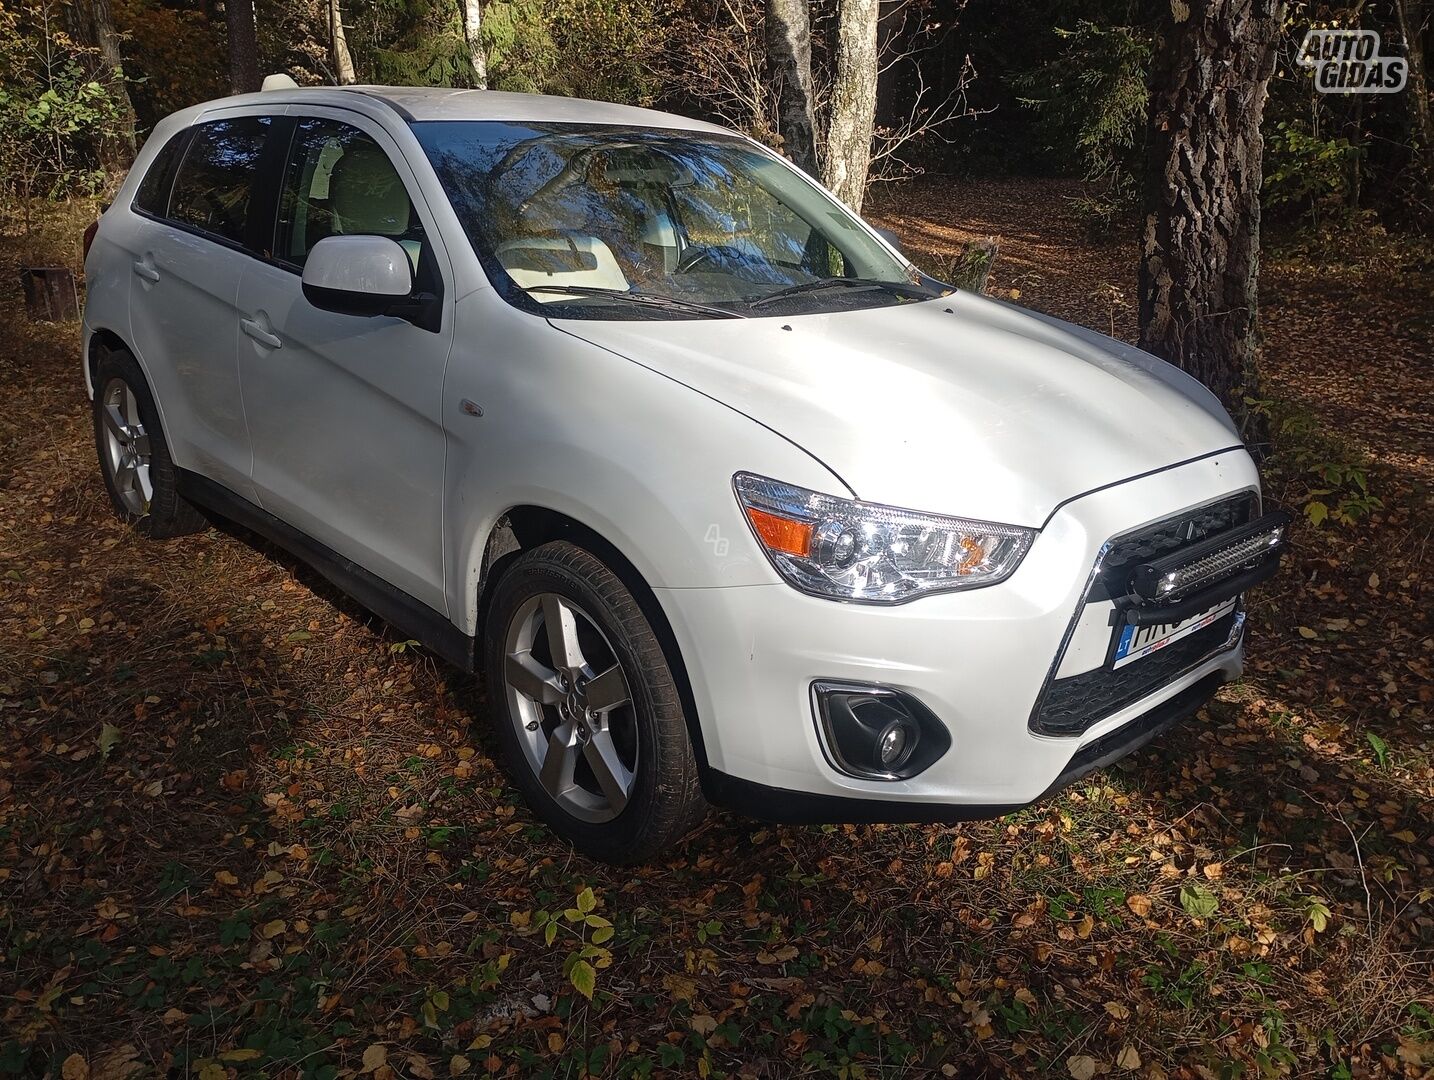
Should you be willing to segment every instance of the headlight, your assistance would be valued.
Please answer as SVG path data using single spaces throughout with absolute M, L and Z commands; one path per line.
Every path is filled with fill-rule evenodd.
M 737 473 L 733 484 L 756 538 L 784 578 L 803 592 L 838 599 L 893 603 L 933 592 L 981 587 L 1001 581 L 1013 572 L 1034 540 L 1034 530 L 928 514 L 833 497 L 752 474 Z

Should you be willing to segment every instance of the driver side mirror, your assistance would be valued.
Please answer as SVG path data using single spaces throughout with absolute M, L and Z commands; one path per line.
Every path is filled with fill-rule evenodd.
M 408 253 L 392 238 L 374 235 L 334 235 L 320 240 L 310 251 L 301 277 L 304 297 L 316 308 L 337 313 L 368 317 L 386 315 L 405 319 L 423 328 L 436 330 L 437 298 L 427 294 L 415 294 L 412 269 Z

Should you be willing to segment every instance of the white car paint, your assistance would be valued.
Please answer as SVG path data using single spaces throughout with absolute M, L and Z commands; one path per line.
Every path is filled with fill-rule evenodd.
M 1240 640 L 1072 739 L 1035 735 L 1026 725 L 1104 544 L 1112 537 L 1240 490 L 1258 491 L 1258 473 L 1223 410 L 1198 384 L 1149 355 L 1062 321 L 964 293 L 930 301 L 830 314 L 682 321 L 554 321 L 510 307 L 492 288 L 407 119 L 543 120 L 721 132 L 718 127 L 648 110 L 527 95 L 387 88 L 275 91 L 190 108 L 159 124 L 103 221 L 87 262 L 86 356 L 93 334 L 114 334 L 133 350 L 154 391 L 176 465 L 215 480 L 392 585 L 466 635 L 475 635 L 486 554 L 504 515 L 517 505 L 556 510 L 598 533 L 633 564 L 670 623 L 692 691 L 707 766 L 733 777 L 789 791 L 952 806 L 1014 804 L 1038 797 L 1080 749 L 1215 671 L 1230 679 L 1241 672 Z M 373 135 L 393 159 L 438 251 L 445 292 L 439 334 L 397 320 L 323 313 L 304 301 L 298 275 L 140 216 L 129 208 L 140 178 L 170 134 L 213 116 L 252 113 L 339 117 Z M 885 607 L 820 600 L 787 586 L 760 549 L 732 492 L 732 475 L 745 470 L 828 494 L 1039 529 L 1017 572 L 998 585 Z M 823 755 L 809 697 L 813 679 L 866 681 L 910 691 L 951 728 L 953 748 L 924 774 L 901 782 L 862 781 L 839 773 Z M 1099 667 L 1105 610 L 1092 606 L 1073 633 L 1060 673 Z

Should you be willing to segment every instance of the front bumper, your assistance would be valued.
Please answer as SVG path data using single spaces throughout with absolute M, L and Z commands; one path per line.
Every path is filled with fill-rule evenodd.
M 709 796 L 764 817 L 791 820 L 950 820 L 997 815 L 1026 804 L 1137 745 L 1204 702 L 1221 683 L 1240 676 L 1244 652 L 1237 619 L 1227 640 L 1137 700 L 1129 701 L 1072 734 L 1052 735 L 1033 728 L 1029 720 L 1050 679 L 1094 670 L 1105 663 L 1110 629 L 1093 629 L 1103 615 L 1099 603 L 1085 603 L 1095 564 L 1109 539 L 1236 492 L 1258 490 L 1257 474 L 1248 454 L 1239 450 L 1201 459 L 1083 496 L 1060 507 L 1045 525 L 1018 571 L 1000 585 L 968 592 L 940 594 L 895 607 L 838 603 L 802 594 L 784 584 L 728 588 L 657 590 L 683 656 L 701 726 Z M 819 680 L 882 685 L 909 693 L 930 709 L 949 729 L 953 744 L 939 760 L 915 777 L 899 781 L 863 780 L 838 772 L 824 754 L 811 706 L 811 685 Z

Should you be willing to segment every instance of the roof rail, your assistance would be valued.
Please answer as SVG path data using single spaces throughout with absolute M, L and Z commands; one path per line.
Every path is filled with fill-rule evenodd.
M 298 85 L 292 77 L 284 73 L 275 73 L 265 77 L 260 88 L 261 92 L 268 91 L 296 89 Z

